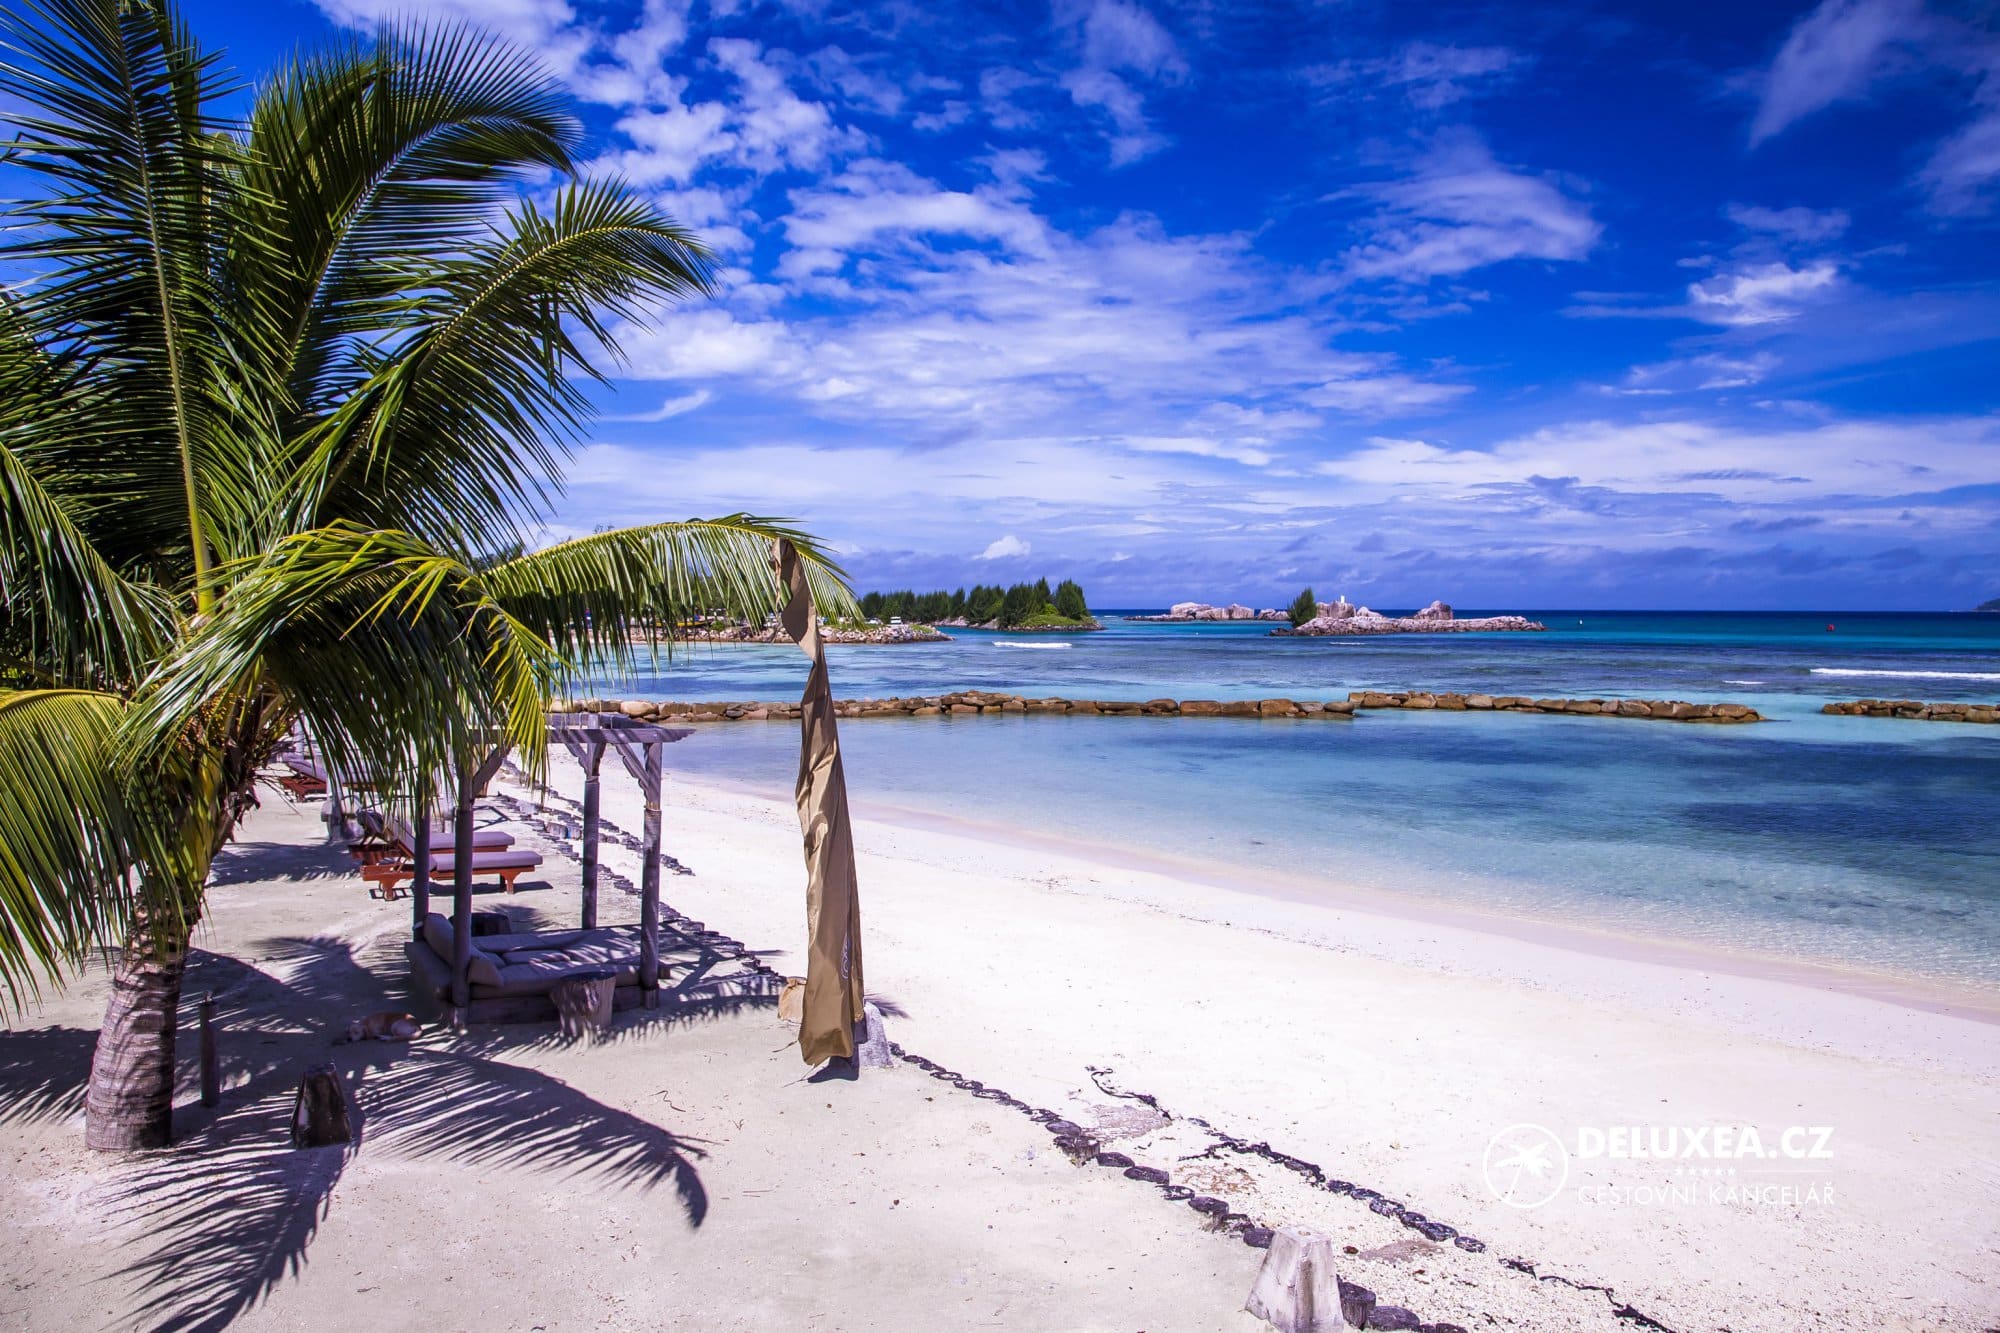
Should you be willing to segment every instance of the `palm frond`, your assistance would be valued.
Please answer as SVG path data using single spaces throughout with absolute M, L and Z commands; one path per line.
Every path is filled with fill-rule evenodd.
M 635 643 L 670 651 L 677 623 L 715 610 L 757 623 L 783 606 L 786 596 L 773 567 L 774 542 L 785 538 L 798 548 L 821 613 L 837 617 L 857 612 L 839 567 L 818 543 L 783 520 L 739 514 L 712 520 L 691 519 L 619 529 L 570 540 L 495 564 L 482 577 L 498 603 L 550 644 L 580 673 L 598 660 L 624 671 L 633 664 Z
M 106 693 L 57 689 L 0 693 L 0 976 L 15 1003 L 38 993 L 38 976 L 60 977 L 93 944 L 107 937 L 129 903 L 127 872 L 134 860 L 134 824 L 113 764 L 113 741 L 124 711 L 123 700 Z
M 34 274 L 19 303 L 42 344 L 64 346 L 103 390 L 101 418 L 117 427 L 91 441 L 138 481 L 127 527 L 139 543 L 183 545 L 197 573 L 241 526 L 257 472 L 248 434 L 230 410 L 243 400 L 218 381 L 242 354 L 233 344 L 215 262 L 220 210 L 239 185 L 238 148 L 209 109 L 230 86 L 215 55 L 203 51 L 170 6 L 114 0 L 28 0 L 0 16 L 9 58 L 0 62 L 0 93 L 31 109 L 15 114 L 11 162 L 40 180 L 44 193 L 9 210 L 12 236 L 0 254 Z
M 268 263 L 261 254 L 235 266 L 241 290 L 282 313 L 285 364 L 272 368 L 302 412 L 322 410 L 350 385 L 325 375 L 351 339 L 369 340 L 397 327 L 406 311 L 410 256 L 457 252 L 480 238 L 499 207 L 526 181 L 551 172 L 570 174 L 582 130 L 553 80 L 531 55 L 461 25 L 387 28 L 369 42 L 347 39 L 296 59 L 263 85 L 249 120 L 251 197 L 269 209 L 268 229 L 282 237 L 283 264 Z
M 436 787 L 475 755 L 502 743 L 516 749 L 526 767 L 539 772 L 544 749 L 547 701 L 567 673 L 561 657 L 495 600 L 472 568 L 405 532 L 338 524 L 286 537 L 268 556 L 217 571 L 231 592 L 216 616 L 199 627 L 142 693 L 126 728 L 125 751 L 140 766 L 214 703 L 264 685 L 282 696 L 288 709 L 304 719 L 338 771 L 368 778 L 400 798 Z
M 428 290 L 410 315 L 411 336 L 392 352 L 357 352 L 372 364 L 368 379 L 322 426 L 303 492 L 316 496 L 318 522 L 347 519 L 368 527 L 402 527 L 463 551 L 500 550 L 517 540 L 523 516 L 540 513 L 559 482 L 559 464 L 590 406 L 573 379 L 597 376 L 583 342 L 616 356 L 609 329 L 615 318 L 642 321 L 662 300 L 710 290 L 707 253 L 690 233 L 618 182 L 583 182 L 559 190 L 549 213 L 524 204 L 490 238 L 410 279 Z
M 173 608 L 158 587 L 127 581 L 112 569 L 57 498 L 51 495 L 21 458 L 0 443 L 0 613 L 25 659 L 15 666 L 66 682 L 125 682 L 143 673 L 171 637 Z

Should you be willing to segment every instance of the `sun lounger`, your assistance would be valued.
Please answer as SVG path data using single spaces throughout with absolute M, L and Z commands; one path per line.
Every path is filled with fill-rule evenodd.
M 294 754 L 286 756 L 282 761 L 290 772 L 279 776 L 277 782 L 296 801 L 324 795 L 328 789 L 325 772 L 315 760 L 307 756 Z
M 474 876 L 496 875 L 510 894 L 516 892 L 516 881 L 523 872 L 539 867 L 543 858 L 537 853 L 526 850 L 509 849 L 504 851 L 476 852 L 471 863 Z M 363 877 L 376 882 L 369 894 L 395 902 L 403 883 L 414 878 L 414 864 L 405 858 L 364 866 Z M 455 857 L 449 853 L 438 853 L 429 858 L 430 877 L 434 885 L 448 884 L 455 876 Z
M 557 1017 L 549 993 L 560 983 L 577 975 L 610 973 L 615 979 L 614 1009 L 629 1009 L 642 1003 L 639 975 L 641 942 L 637 926 L 615 926 L 590 929 L 474 937 L 468 973 L 471 1021 L 539 1021 Z M 408 946 L 417 977 L 440 1002 L 450 1000 L 452 928 L 448 918 L 432 912 L 423 923 L 422 937 Z
M 515 840 L 512 835 L 498 828 L 481 828 L 473 830 L 473 849 L 477 852 L 506 850 L 514 845 Z M 415 842 L 415 830 L 408 820 L 392 818 L 386 822 L 385 831 L 396 843 L 414 854 Z M 449 851 L 455 846 L 455 829 L 448 825 L 433 825 L 430 835 L 430 846 L 435 850 Z
M 386 818 L 378 811 L 362 811 L 356 816 L 364 831 L 364 837 L 348 845 L 349 854 L 365 867 L 399 859 L 407 861 L 415 856 L 416 840 L 414 827 L 406 820 L 399 818 Z M 501 829 L 487 828 L 473 831 L 474 853 L 506 851 L 514 845 L 515 837 Z M 455 829 L 435 826 L 431 830 L 430 845 L 434 853 L 449 856 L 454 852 Z

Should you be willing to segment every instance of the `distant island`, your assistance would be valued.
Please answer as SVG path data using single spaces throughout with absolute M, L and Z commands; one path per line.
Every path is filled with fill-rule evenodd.
M 916 594 L 912 591 L 869 592 L 859 600 L 860 611 L 870 624 L 901 622 L 906 625 L 949 626 L 1008 631 L 1088 632 L 1103 629 L 1090 612 L 1083 589 L 1073 580 L 1064 579 L 1052 589 L 1045 577 L 1034 583 L 1018 583 L 1009 587 L 977 585 L 972 588 Z
M 1288 609 L 1255 609 L 1239 604 L 1218 606 L 1197 602 L 1175 603 L 1167 613 L 1130 617 L 1135 620 L 1155 622 L 1240 621 L 1282 621 L 1288 624 L 1270 631 L 1273 636 L 1315 637 L 1403 633 L 1546 631 L 1546 625 L 1515 615 L 1458 619 L 1449 605 L 1437 600 L 1408 617 L 1392 617 L 1347 602 L 1344 596 L 1332 603 L 1317 601 L 1311 588 L 1303 590 Z
M 2000 598 L 1995 598 L 1983 603 L 1974 609 L 1977 612 L 2000 613 Z

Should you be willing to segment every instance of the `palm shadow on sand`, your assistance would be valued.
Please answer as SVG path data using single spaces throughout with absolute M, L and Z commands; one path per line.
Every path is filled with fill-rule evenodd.
M 486 1058 L 476 1047 L 329 1043 L 348 1017 L 383 1005 L 383 974 L 361 967 L 345 940 L 305 939 L 264 942 L 265 960 L 288 964 L 283 978 L 230 960 L 197 960 L 195 972 L 209 971 L 217 989 L 225 1079 L 222 1109 L 212 1113 L 191 1106 L 178 1116 L 180 1140 L 173 1149 L 134 1156 L 118 1166 L 102 1195 L 104 1209 L 128 1236 L 129 1262 L 107 1278 L 134 1293 L 117 1326 L 177 1330 L 219 1330 L 261 1302 L 279 1283 L 301 1271 L 347 1164 L 364 1151 L 451 1165 L 472 1174 L 497 1166 L 647 1192 L 670 1186 L 690 1227 L 704 1223 L 709 1199 L 694 1164 L 705 1155 L 703 1144 L 598 1102 L 553 1077 Z M 93 1034 L 47 1028 L 33 1039 L 54 1051 L 9 1055 L 22 1034 L 0 1035 L 0 1086 L 10 1094 L 9 1114 L 55 1115 L 79 1104 Z M 290 1146 L 289 1125 L 299 1075 L 330 1059 L 347 1082 L 356 1136 L 348 1145 L 304 1150 Z M 275 1016 L 268 987 L 287 993 L 327 1021 L 310 1029 Z M 26 1077 L 29 1066 L 62 1069 L 59 1076 Z

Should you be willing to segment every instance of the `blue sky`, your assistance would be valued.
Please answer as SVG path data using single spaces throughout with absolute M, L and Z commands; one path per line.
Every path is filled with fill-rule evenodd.
M 1965 607 L 2000 591 L 2000 6 L 1896 0 L 1713 4 L 1296 3 L 1149 5 L 1132 0 L 976 5 L 537 0 L 192 0 L 193 22 L 253 75 L 303 38 L 411 13 L 477 20 L 543 52 L 593 128 L 596 165 L 653 192 L 717 250 L 723 292 L 637 330 L 550 531 L 741 509 L 796 517 L 834 544 L 863 588 L 1077 577 L 1100 606 L 1287 597 L 1303 584 L 1392 608 L 1440 597 L 1467 606 Z

